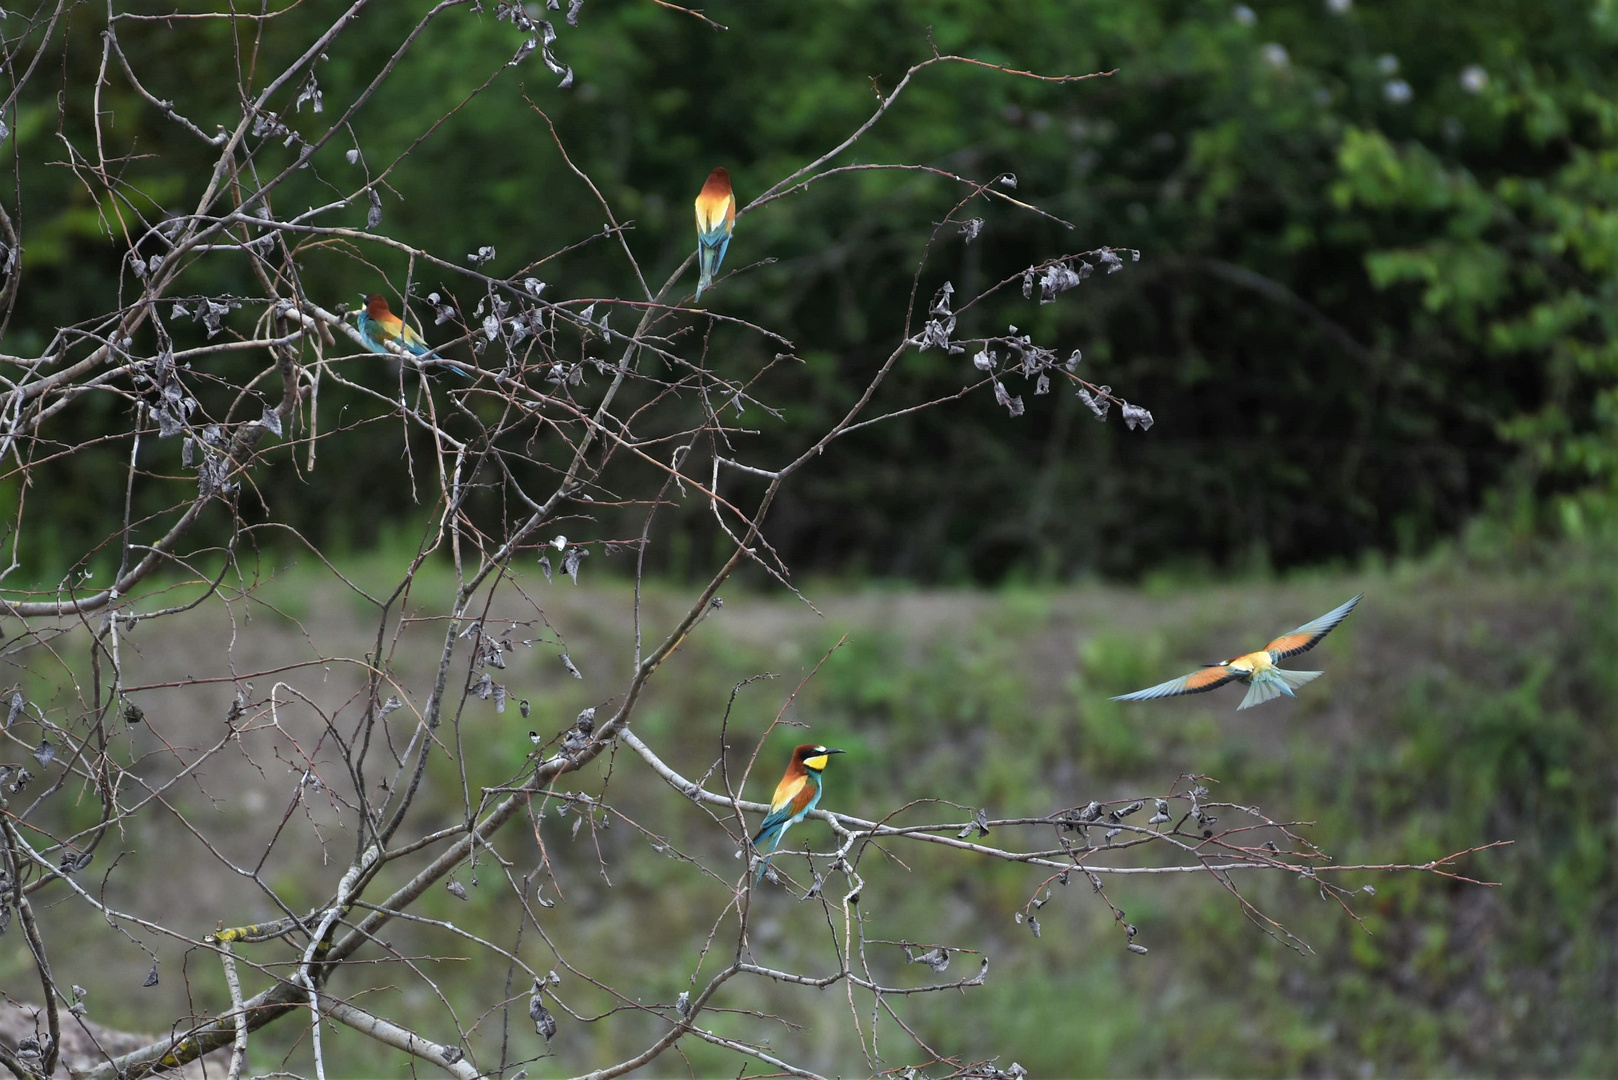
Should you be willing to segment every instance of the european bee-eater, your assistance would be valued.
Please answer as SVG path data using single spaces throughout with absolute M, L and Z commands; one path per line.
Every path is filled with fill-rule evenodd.
M 736 206 L 728 171 L 721 167 L 712 171 L 695 201 L 696 226 L 699 244 L 698 252 L 700 276 L 696 291 L 696 300 L 711 285 L 727 251 L 734 226 Z
M 1295 689 L 1324 673 L 1317 671 L 1286 670 L 1276 666 L 1281 660 L 1307 652 L 1347 617 L 1364 595 L 1360 594 L 1321 617 L 1273 640 L 1264 649 L 1210 665 L 1184 676 L 1146 689 L 1112 698 L 1116 701 L 1138 701 L 1205 692 L 1233 681 L 1239 681 L 1248 686 L 1248 692 L 1237 709 L 1244 709 L 1282 695 L 1292 696 Z
M 415 330 L 391 312 L 387 299 L 381 294 L 374 293 L 365 297 L 365 305 L 359 314 L 357 322 L 361 338 L 371 351 L 386 355 L 403 355 L 437 363 L 463 377 L 470 377 L 468 373 L 438 357 Z M 389 343 L 396 344 L 398 351 L 389 347 Z
M 382 294 L 374 293 L 365 297 L 365 305 L 358 317 L 358 330 L 367 347 L 374 352 L 386 355 L 398 355 L 388 344 L 394 343 L 407 354 L 423 358 L 438 359 L 417 332 L 392 313 L 386 298 Z
M 776 851 L 786 831 L 794 824 L 800 821 L 818 805 L 822 792 L 822 774 L 831 756 L 845 751 L 816 744 L 802 744 L 795 748 L 790 762 L 774 793 L 769 811 L 752 843 L 764 857 L 760 862 L 755 881 L 761 881 L 769 865 L 769 855 Z

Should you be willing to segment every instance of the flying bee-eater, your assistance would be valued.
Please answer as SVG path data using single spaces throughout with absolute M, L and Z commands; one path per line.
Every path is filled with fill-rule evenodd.
M 365 304 L 358 317 L 357 324 L 359 333 L 367 348 L 374 352 L 385 355 L 402 355 L 438 363 L 464 377 L 470 377 L 466 372 L 438 357 L 415 330 L 391 312 L 388 301 L 382 294 L 374 293 L 365 297 Z M 397 350 L 389 347 L 390 343 L 397 346 Z
M 822 774 L 831 756 L 845 751 L 816 744 L 803 744 L 796 747 L 786 770 L 773 795 L 770 810 L 752 844 L 763 855 L 754 882 L 762 880 L 769 865 L 769 855 L 777 850 L 786 831 L 794 824 L 800 821 L 819 804 L 822 792 Z
M 723 167 L 712 170 L 695 202 L 695 211 L 700 275 L 695 297 L 699 300 L 704 290 L 710 287 L 726 253 L 734 227 L 736 206 L 728 171 Z
M 1116 701 L 1139 701 L 1205 692 L 1235 680 L 1248 686 L 1248 692 L 1237 709 L 1244 709 L 1282 695 L 1293 696 L 1295 689 L 1320 676 L 1323 672 L 1289 670 L 1278 667 L 1279 662 L 1310 650 L 1346 618 L 1363 597 L 1362 593 L 1317 619 L 1273 640 L 1261 650 L 1208 665 L 1197 671 L 1146 689 L 1111 698 Z

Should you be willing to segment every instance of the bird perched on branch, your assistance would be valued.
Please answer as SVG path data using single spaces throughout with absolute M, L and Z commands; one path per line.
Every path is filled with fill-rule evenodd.
M 1303 653 L 1312 648 L 1347 617 L 1365 594 L 1359 594 L 1321 617 L 1273 640 L 1264 649 L 1206 666 L 1200 670 L 1146 689 L 1111 698 L 1116 701 L 1139 701 L 1205 692 L 1233 681 L 1239 681 L 1249 688 L 1238 709 L 1244 709 L 1273 699 L 1281 695 L 1294 696 L 1295 689 L 1323 674 L 1319 671 L 1300 671 L 1283 669 L 1277 666 L 1280 661 Z
M 424 361 L 436 362 L 464 377 L 469 377 L 465 371 L 446 363 L 436 355 L 415 330 L 391 312 L 387 299 L 382 294 L 374 293 L 365 297 L 365 305 L 359 314 L 357 322 L 359 333 L 367 348 L 376 353 L 387 355 L 404 355 Z M 389 347 L 390 343 L 397 346 L 397 351 Z
M 727 251 L 734 226 L 736 206 L 728 171 L 721 167 L 712 171 L 695 201 L 695 209 L 700 277 L 695 298 L 699 300 L 704 290 L 710 287 Z
M 772 798 L 770 810 L 752 844 L 763 856 L 754 881 L 761 881 L 769 865 L 769 855 L 777 850 L 786 831 L 802 819 L 818 805 L 822 792 L 822 774 L 831 756 L 845 751 L 816 744 L 802 744 L 795 748 L 788 766 Z

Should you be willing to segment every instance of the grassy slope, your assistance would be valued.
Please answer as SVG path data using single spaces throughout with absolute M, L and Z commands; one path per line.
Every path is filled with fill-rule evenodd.
M 1596 555 L 1572 555 L 1540 570 L 1505 573 L 1447 563 L 1280 583 L 968 593 L 812 590 L 824 620 L 793 602 L 732 594 L 660 674 L 635 727 L 688 775 L 701 775 L 719 756 L 721 714 L 734 683 L 767 670 L 783 677 L 742 689 L 729 723 L 732 766 L 827 647 L 849 635 L 790 711 L 819 740 L 850 749 L 830 773 L 826 806 L 877 817 L 916 797 L 939 796 L 1001 816 L 1042 813 L 1094 799 L 1159 793 L 1185 771 L 1217 777 L 1216 796 L 1315 824 L 1308 835 L 1340 861 L 1413 862 L 1500 838 L 1516 845 L 1471 860 L 1468 871 L 1504 883 L 1492 891 L 1427 876 L 1363 876 L 1379 890 L 1359 906 L 1365 930 L 1295 881 L 1253 881 L 1248 895 L 1314 947 L 1302 956 L 1259 932 L 1210 879 L 1132 880 L 1108 888 L 1152 952 L 1130 956 L 1107 908 L 1080 886 L 1055 891 L 1037 940 L 1013 917 L 1041 878 L 1029 870 L 903 848 L 904 867 L 875 855 L 865 862 L 867 936 L 942 941 L 993 955 L 989 985 L 969 995 L 899 1001 L 898 1012 L 945 1053 L 1020 1061 L 1038 1074 L 1611 1073 L 1618 1065 L 1618 891 L 1614 690 L 1618 690 L 1618 578 Z M 580 967 L 632 955 L 636 993 L 672 999 L 683 988 L 720 893 L 627 827 L 596 834 L 614 884 L 606 887 L 589 836 L 553 811 L 541 826 L 566 900 L 546 913 L 547 930 Z M 586 678 L 569 679 L 546 647 L 518 657 L 505 678 L 536 709 L 530 722 L 473 700 L 460 729 L 472 785 L 502 781 L 520 767 L 530 723 L 551 732 L 622 685 L 625 589 L 530 583 Z M 58 977 L 93 988 L 96 1018 L 139 1028 L 155 1008 L 220 1007 L 217 966 L 156 941 L 166 973 L 160 988 L 139 990 L 150 959 L 69 904 L 44 914 L 67 954 L 53 958 Z M 1364 589 L 1368 600 L 1303 666 L 1327 670 L 1299 699 L 1236 714 L 1239 690 L 1125 708 L 1105 699 L 1259 643 Z M 370 647 L 360 606 L 301 567 L 266 590 L 294 623 L 259 609 L 234 658 L 240 671 L 323 652 L 356 655 Z M 120 845 L 186 859 L 187 875 L 114 876 L 110 897 L 129 906 L 192 912 L 181 921 L 199 928 L 273 915 L 243 882 L 217 872 L 182 833 L 153 824 Z M 191 812 L 229 818 L 232 851 L 245 858 L 282 817 L 290 782 L 263 728 L 252 765 L 224 763 L 174 797 Z M 866 1073 L 841 991 L 818 995 L 753 986 L 724 1004 L 756 1005 L 811 1023 L 809 1032 L 768 1029 L 736 1015 L 715 1026 L 789 1047 L 822 1072 Z M 726 834 L 631 763 L 620 763 L 607 794 L 615 806 L 687 851 L 728 867 Z M 819 909 L 772 890 L 761 898 L 753 949 L 762 962 L 822 969 L 827 927 Z M 219 731 L 230 689 L 146 694 L 149 725 L 129 738 L 198 743 Z M 265 873 L 307 901 L 330 885 L 314 829 L 334 814 L 296 815 Z M 146 649 L 142 678 L 219 672 L 211 647 L 228 625 L 210 616 Z M 571 1071 L 601 1064 L 652 1031 L 632 1014 L 588 1029 L 567 1023 L 550 1066 Z M 510 901 L 468 877 L 469 903 L 434 893 L 422 913 L 509 937 Z M 438 969 L 466 1018 L 500 999 L 505 970 Z M 408 697 L 422 698 L 436 627 L 408 630 L 394 662 Z M 351 1074 L 398 1068 L 356 1037 L 337 1033 L 326 1044 Z M 445 957 L 466 952 L 453 937 L 399 926 L 390 938 L 403 950 Z M 20 934 L 0 940 L 0 986 L 17 995 L 30 984 Z M 429 792 L 436 826 L 454 821 L 462 802 L 456 769 L 442 769 Z M 285 676 L 336 706 L 354 689 L 340 672 Z M 400 1007 L 428 1033 L 452 1031 L 435 1001 L 408 990 Z M 797 730 L 772 738 L 749 792 L 762 798 Z M 700 1045 L 688 1048 L 697 1073 L 735 1072 L 736 1061 Z M 682 595 L 659 590 L 648 601 L 653 626 L 667 625 Z M 513 834 L 503 848 L 525 873 L 536 861 L 532 842 Z M 916 984 L 927 972 L 875 955 L 884 977 Z M 562 988 L 581 1009 L 606 1005 L 574 980 Z M 522 950 L 541 971 L 554 964 L 529 934 Z M 899 1056 L 904 1035 L 887 1023 L 882 1047 Z M 793 841 L 826 842 L 824 826 L 807 826 Z M 569 785 L 599 793 L 603 769 Z M 961 817 L 932 807 L 904 821 Z

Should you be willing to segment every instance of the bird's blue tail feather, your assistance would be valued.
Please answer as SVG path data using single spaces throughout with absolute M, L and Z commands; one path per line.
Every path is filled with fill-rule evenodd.
M 699 236 L 699 281 L 696 292 L 696 298 L 700 299 L 701 293 L 712 285 L 714 275 L 718 272 L 727 251 L 730 235 L 725 232 L 715 238 L 705 235 Z
M 762 881 L 770 865 L 769 856 L 777 850 L 785 832 L 792 823 L 788 818 L 777 823 L 766 823 L 754 840 L 754 847 L 764 856 L 760 859 L 755 878 L 755 884 Z
M 1245 709 L 1283 695 L 1294 696 L 1294 690 L 1324 673 L 1317 671 L 1298 671 L 1276 668 L 1254 674 L 1252 678 L 1246 695 L 1237 709 Z

